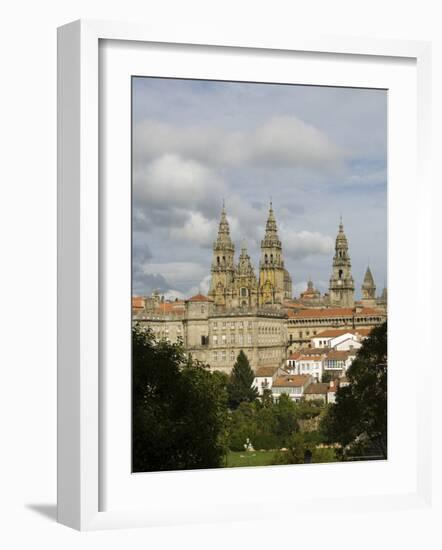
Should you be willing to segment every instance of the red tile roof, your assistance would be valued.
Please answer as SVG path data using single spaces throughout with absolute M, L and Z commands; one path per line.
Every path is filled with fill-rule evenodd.
M 188 299 L 189 302 L 207 302 L 211 301 L 208 297 L 200 293 Z
M 354 335 L 358 334 L 362 336 L 368 336 L 372 329 L 360 328 L 362 329 L 333 329 L 325 330 L 319 333 L 311 338 L 333 338 L 349 333 Z
M 328 392 L 329 384 L 327 383 L 313 383 L 315 384 L 310 384 L 305 390 L 305 394 L 313 395 L 316 394 L 325 394 Z
M 352 308 L 323 308 L 319 309 L 303 309 L 295 311 L 291 310 L 287 310 L 287 315 L 292 318 L 316 318 L 339 317 L 361 317 L 375 315 L 380 315 L 382 312 L 373 308 L 361 308 L 361 310 L 357 312 Z
M 344 351 L 332 350 L 327 355 L 326 359 L 329 360 L 341 360 L 345 361 L 349 357 L 350 353 L 348 351 Z
M 259 367 L 256 371 L 255 373 L 255 377 L 272 377 L 278 369 L 278 367 Z
M 140 309 L 144 308 L 145 302 L 144 298 L 139 296 L 132 296 L 132 308 L 136 309 Z
M 273 387 L 299 387 L 304 386 L 309 383 L 311 377 L 308 375 L 284 375 L 282 376 L 278 376 L 273 383 Z

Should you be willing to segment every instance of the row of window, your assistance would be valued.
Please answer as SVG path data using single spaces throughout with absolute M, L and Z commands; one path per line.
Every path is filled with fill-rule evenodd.
M 242 334 L 240 334 L 236 337 L 234 334 L 230 335 L 229 339 L 224 334 L 219 337 L 216 334 L 212 336 L 213 345 L 226 345 L 228 340 L 229 340 L 229 343 L 234 345 L 237 344 L 242 345 L 246 343 L 250 345 L 252 342 L 252 335 L 247 333 L 246 337 Z
M 225 322 L 227 321 L 220 322 L 214 321 L 212 324 L 212 329 L 213 331 L 217 331 L 218 329 L 225 330 L 230 326 L 230 330 L 235 330 L 236 326 L 236 323 L 232 321 L 233 322 Z M 240 321 L 237 324 L 240 330 L 245 328 L 246 325 L 249 330 L 253 329 L 252 328 L 252 322 L 250 321 L 246 322 Z

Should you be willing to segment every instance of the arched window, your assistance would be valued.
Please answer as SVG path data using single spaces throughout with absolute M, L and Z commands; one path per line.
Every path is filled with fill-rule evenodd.
M 218 255 L 217 259 L 217 263 L 219 266 L 220 262 L 220 258 Z
M 273 265 L 273 254 L 271 254 L 270 257 L 270 261 Z
M 264 259 L 265 257 L 265 264 L 268 264 L 268 256 L 266 253 Z
M 342 279 L 343 271 L 344 270 L 339 270 L 339 279 Z

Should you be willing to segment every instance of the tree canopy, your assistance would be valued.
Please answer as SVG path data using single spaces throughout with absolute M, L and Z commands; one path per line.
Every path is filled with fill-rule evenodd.
M 252 385 L 254 378 L 254 373 L 250 365 L 247 357 L 243 350 L 241 350 L 233 367 L 228 384 L 228 389 L 229 405 L 231 409 L 235 409 L 243 402 L 252 402 L 257 398 L 258 394 L 257 390 Z
M 134 326 L 132 334 L 133 373 L 133 471 L 138 472 L 221 467 L 226 449 L 223 441 L 227 412 L 226 377 L 217 372 L 211 373 L 206 366 L 185 355 L 181 344 L 173 344 L 163 340 L 156 341 L 151 331 L 146 331 Z
M 360 349 L 347 374 L 350 385 L 338 389 L 336 396 L 336 403 L 330 407 L 322 426 L 331 441 L 339 442 L 350 454 L 354 448 L 365 453 L 376 454 L 387 459 L 387 321 L 373 330 Z

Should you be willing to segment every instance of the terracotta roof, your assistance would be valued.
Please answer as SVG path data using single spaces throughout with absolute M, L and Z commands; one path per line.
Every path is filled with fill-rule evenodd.
M 368 336 L 372 329 L 360 328 L 362 329 L 331 329 L 325 330 L 319 333 L 311 338 L 334 338 L 348 333 L 355 335 Z
M 327 383 L 313 383 L 315 384 L 311 384 L 306 388 L 304 393 L 307 394 L 311 395 L 318 394 L 325 394 L 328 392 L 329 384 Z
M 348 351 L 344 351 L 332 350 L 327 355 L 326 359 L 329 360 L 345 360 L 349 357 L 350 353 Z
M 296 318 L 316 318 L 339 317 L 353 317 L 375 315 L 381 314 L 380 311 L 373 308 L 362 308 L 358 313 L 352 308 L 322 308 L 320 309 L 303 309 L 296 311 L 289 310 L 287 313 L 289 317 Z
M 144 297 L 134 296 L 132 298 L 132 308 L 136 309 L 143 308 L 144 308 L 145 302 Z
M 278 367 L 259 367 L 256 371 L 255 373 L 255 377 L 272 377 L 278 369 Z
M 290 360 L 294 360 L 298 359 L 301 355 L 302 354 L 298 351 L 299 352 L 295 352 L 291 354 L 288 358 Z
M 273 387 L 300 387 L 306 385 L 310 381 L 311 377 L 308 375 L 285 375 L 283 376 L 278 376 L 273 383 Z
M 208 297 L 200 293 L 188 299 L 189 302 L 207 302 L 211 301 Z
M 177 301 L 173 302 L 163 302 L 156 306 L 154 310 L 155 313 L 164 314 L 182 313 L 184 310 L 184 302 L 182 301 Z

